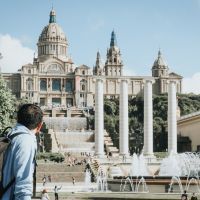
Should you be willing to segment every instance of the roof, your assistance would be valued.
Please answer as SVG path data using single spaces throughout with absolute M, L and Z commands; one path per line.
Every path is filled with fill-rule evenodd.
M 168 76 L 172 77 L 176 77 L 183 78 L 182 76 L 176 73 L 172 72 L 168 74 L 170 75 Z
M 187 120 L 191 120 L 189 119 L 194 118 L 200 117 L 200 111 L 196 111 L 198 112 L 189 113 L 191 114 L 184 115 L 179 118 L 178 119 L 177 121 L 179 122 Z

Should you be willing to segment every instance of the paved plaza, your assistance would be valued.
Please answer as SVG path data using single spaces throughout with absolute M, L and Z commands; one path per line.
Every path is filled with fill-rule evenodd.
M 79 199 L 90 199 L 94 200 L 98 199 L 105 199 L 109 200 L 120 199 L 138 199 L 142 200 L 143 199 L 148 200 L 152 199 L 165 200 L 169 199 L 171 200 L 180 199 L 181 194 L 171 193 L 144 193 L 124 192 L 109 192 L 111 191 L 106 192 L 102 192 L 92 191 L 96 186 L 96 184 L 95 183 L 91 184 L 90 191 L 86 191 L 87 186 L 82 182 L 80 182 L 75 184 L 75 186 L 72 185 L 72 183 L 49 183 L 44 187 L 43 187 L 41 183 L 37 184 L 37 197 L 32 199 L 39 199 L 42 189 L 47 187 L 48 193 L 51 199 L 54 199 L 54 196 L 53 189 L 55 185 L 59 186 L 63 186 L 62 187 L 59 194 L 59 199 L 65 200 L 66 199 L 74 200 Z M 192 194 L 187 195 L 190 197 L 191 195 Z

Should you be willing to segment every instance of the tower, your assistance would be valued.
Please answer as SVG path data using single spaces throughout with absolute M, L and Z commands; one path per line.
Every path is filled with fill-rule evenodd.
M 167 87 L 168 89 L 167 82 L 168 78 L 169 80 L 169 70 L 168 66 L 164 60 L 162 54 L 160 50 L 158 51 L 158 55 L 152 67 L 152 77 L 156 78 L 155 79 L 155 82 L 153 86 L 153 93 L 155 94 L 159 94 L 167 92 Z
M 158 52 L 158 56 L 156 60 L 154 62 L 152 69 L 152 76 L 155 77 L 168 77 L 169 74 L 168 73 L 169 69 L 165 61 L 164 60 L 160 50 Z
M 121 55 L 120 50 L 117 45 L 116 35 L 114 31 L 112 31 L 111 35 L 110 48 L 108 48 L 107 53 L 107 59 L 105 65 L 105 75 L 110 76 L 122 76 L 123 74 L 123 63 L 121 59 Z
M 95 75 L 99 75 L 97 76 L 102 75 L 103 75 L 103 69 L 101 67 L 101 60 L 99 51 L 98 50 L 97 54 L 95 68 L 94 66 L 93 73 Z

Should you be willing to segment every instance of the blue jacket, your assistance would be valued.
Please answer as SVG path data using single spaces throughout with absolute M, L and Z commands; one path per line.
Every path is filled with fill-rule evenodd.
M 3 200 L 31 200 L 33 183 L 33 175 L 35 164 L 35 160 L 34 158 L 36 153 L 37 147 L 37 143 L 35 134 L 29 130 L 29 129 L 22 125 L 18 123 L 13 129 L 11 133 L 12 134 L 19 132 L 28 133 L 26 134 L 21 134 L 13 138 L 11 144 L 4 157 L 3 180 L 3 184 L 4 188 L 15 176 L 15 182 L 8 190 L 4 195 L 2 199 Z

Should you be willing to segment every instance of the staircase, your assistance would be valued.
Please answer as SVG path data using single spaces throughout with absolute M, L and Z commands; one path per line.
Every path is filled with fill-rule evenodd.
M 107 132 L 105 130 L 104 135 L 104 140 L 105 150 L 107 153 L 107 155 L 109 155 L 113 157 L 118 157 L 119 155 L 119 151 L 117 147 L 115 147 L 111 138 Z
M 68 167 L 66 163 L 63 164 L 51 163 L 40 163 L 39 165 L 38 163 L 36 174 L 36 179 L 38 183 L 41 183 L 44 176 L 44 174 L 47 178 L 50 174 L 52 182 L 72 182 L 72 177 L 74 177 L 77 183 L 78 182 L 83 182 L 85 177 L 85 170 L 86 164 L 81 165 L 69 166 Z

